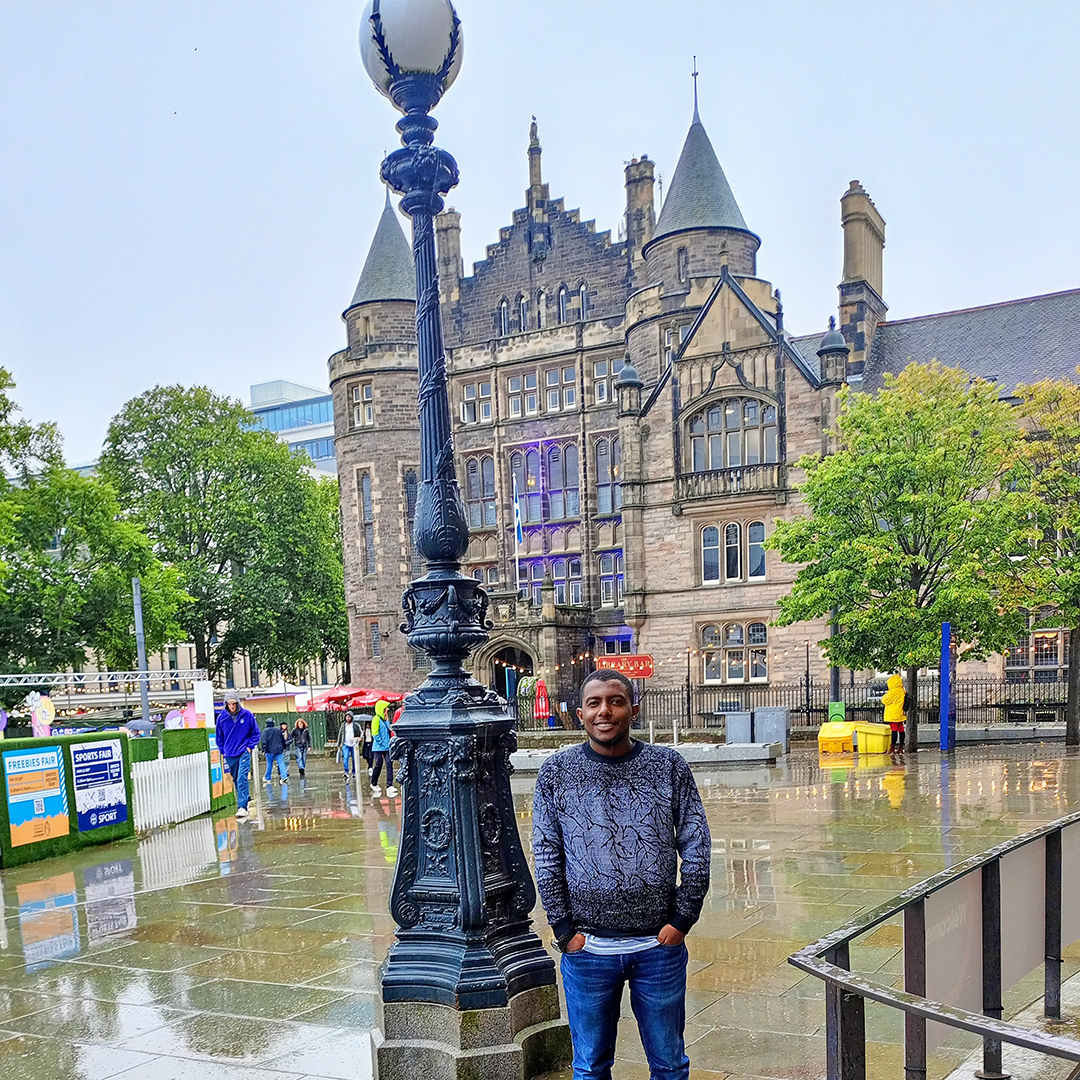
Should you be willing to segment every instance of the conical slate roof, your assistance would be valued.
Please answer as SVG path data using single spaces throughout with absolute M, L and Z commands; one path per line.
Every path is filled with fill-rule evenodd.
M 729 228 L 749 231 L 707 134 L 695 108 L 695 114 L 659 217 L 653 239 L 690 229 L 707 228 Z
M 402 300 L 416 301 L 413 254 L 387 192 L 386 203 L 350 306 L 373 301 Z

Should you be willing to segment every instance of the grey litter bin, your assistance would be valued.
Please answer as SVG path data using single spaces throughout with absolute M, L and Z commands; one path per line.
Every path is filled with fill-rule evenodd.
M 755 709 L 753 730 L 757 741 L 765 743 L 781 742 L 785 755 L 789 750 L 790 715 L 789 708 L 769 707 Z
M 725 743 L 750 743 L 754 741 L 753 734 L 752 716 L 750 712 L 726 712 L 726 728 Z

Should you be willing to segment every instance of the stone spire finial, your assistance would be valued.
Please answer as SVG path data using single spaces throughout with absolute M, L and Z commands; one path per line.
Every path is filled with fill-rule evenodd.
M 534 209 L 538 200 L 545 197 L 542 193 L 541 147 L 538 135 L 537 119 L 534 114 L 530 128 L 530 142 L 528 150 L 529 168 L 529 180 L 528 205 L 530 209 Z

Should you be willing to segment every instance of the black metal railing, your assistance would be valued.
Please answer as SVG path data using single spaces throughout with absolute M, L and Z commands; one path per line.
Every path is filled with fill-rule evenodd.
M 1062 898 L 1072 905 L 1080 904 L 1075 890 L 1063 890 L 1063 831 L 1080 823 L 1080 812 L 1054 822 L 973 857 L 901 893 L 888 903 L 854 920 L 789 957 L 788 963 L 826 982 L 826 1043 L 828 1080 L 864 1080 L 866 1074 L 865 1001 L 874 1001 L 905 1013 L 905 1080 L 925 1080 L 927 1055 L 926 1021 L 930 1020 L 983 1037 L 983 1069 L 977 1076 L 1001 1076 L 1003 1042 L 1080 1063 L 1080 1042 L 1002 1021 L 1002 937 L 1020 928 L 1002 925 L 1001 859 L 1045 839 L 1045 877 L 1043 921 L 1044 1013 L 1049 1020 L 1061 1019 Z M 927 969 L 926 900 L 933 894 L 974 873 L 980 873 L 982 1000 L 982 1013 L 926 998 Z M 893 918 L 903 917 L 904 991 L 887 986 L 851 972 L 850 948 L 857 939 Z M 1070 851 L 1077 846 L 1074 838 L 1069 837 Z M 1029 920 L 1039 913 L 1024 911 Z
M 665 731 L 674 729 L 724 731 L 726 713 L 781 707 L 789 709 L 791 728 L 817 728 L 827 717 L 831 696 L 829 682 L 816 680 L 780 683 L 693 685 L 688 701 L 686 683 L 660 685 L 644 679 L 639 698 L 641 727 Z M 1008 679 L 974 678 L 955 680 L 951 693 L 958 726 L 1026 725 L 1064 722 L 1068 682 L 1063 678 L 1050 681 L 1015 682 Z M 548 716 L 537 717 L 534 694 L 520 693 L 514 700 L 520 731 L 563 727 L 561 705 L 565 702 L 569 718 L 575 717 L 579 694 L 575 686 L 550 691 Z M 882 695 L 887 687 L 884 679 L 841 684 L 839 699 L 846 704 L 849 719 L 880 722 L 883 717 Z M 919 724 L 938 724 L 940 712 L 937 678 L 930 678 L 920 682 Z M 555 724 L 549 724 L 549 716 L 556 717 Z

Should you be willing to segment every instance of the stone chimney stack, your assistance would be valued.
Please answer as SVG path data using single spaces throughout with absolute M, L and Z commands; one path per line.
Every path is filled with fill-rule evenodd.
M 458 302 L 460 295 L 460 282 L 464 274 L 461 253 L 460 227 L 461 215 L 454 207 L 449 207 L 436 217 L 436 233 L 440 287 L 440 300 L 443 304 Z
M 643 260 L 641 252 L 644 246 L 652 239 L 655 228 L 654 187 L 654 164 L 645 154 L 640 159 L 634 158 L 625 168 L 626 202 L 626 238 L 629 269 L 634 276 Z
M 881 298 L 883 294 L 882 279 L 882 258 L 885 241 L 885 222 L 859 181 L 853 180 L 841 200 L 844 249 L 843 282 L 865 281 Z
M 841 332 L 851 351 L 847 363 L 847 381 L 857 383 L 861 381 L 876 329 L 885 319 L 888 310 L 882 295 L 882 259 L 885 240 L 885 221 L 858 180 L 853 180 L 841 200 L 841 221 L 844 237 L 843 279 L 839 287 Z

